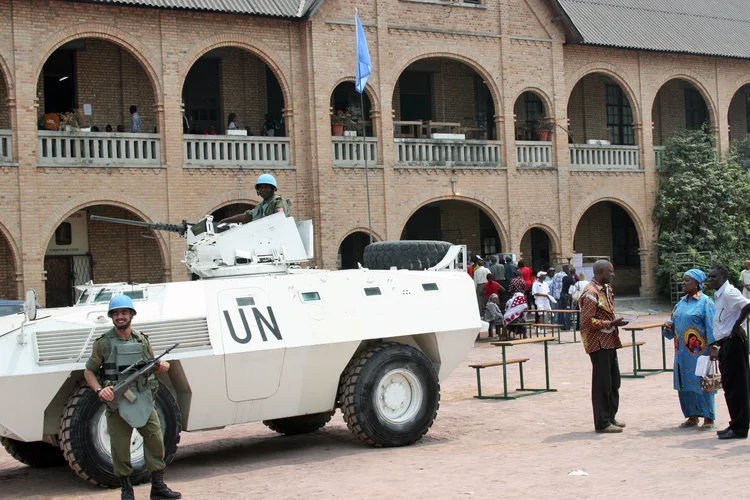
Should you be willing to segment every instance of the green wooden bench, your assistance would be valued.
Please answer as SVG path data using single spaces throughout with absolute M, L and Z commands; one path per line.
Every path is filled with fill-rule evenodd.
M 468 366 L 476 370 L 478 390 L 478 395 L 474 398 L 483 399 L 515 399 L 508 396 L 507 381 L 507 374 L 506 365 L 519 364 L 520 378 L 520 390 L 525 390 L 524 384 L 523 365 L 530 358 L 519 358 L 502 361 L 472 364 Z M 504 391 L 503 396 L 486 396 L 482 395 L 481 377 L 480 374 L 481 370 L 487 368 L 498 366 L 503 366 L 504 386 Z

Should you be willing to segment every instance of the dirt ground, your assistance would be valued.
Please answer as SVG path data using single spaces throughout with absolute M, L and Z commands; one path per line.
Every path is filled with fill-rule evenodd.
M 700 499 L 744 496 L 742 487 L 750 487 L 748 476 L 750 442 L 744 440 L 718 441 L 714 433 L 676 427 L 683 419 L 670 372 L 639 379 L 623 379 L 619 420 L 628 423 L 624 433 L 617 435 L 594 434 L 590 398 L 590 363 L 581 344 L 549 345 L 552 387 L 559 391 L 508 401 L 476 400 L 476 373 L 467 367 L 469 362 L 501 359 L 500 349 L 478 342 L 465 362 L 442 384 L 442 404 L 433 428 L 420 443 L 406 448 L 374 449 L 358 442 L 347 429 L 339 414 L 322 431 L 299 437 L 280 437 L 258 423 L 199 433 L 184 433 L 175 461 L 167 471 L 167 482 L 187 499 L 452 499 L 527 498 Z M 27 468 L 0 450 L 0 498 L 54 498 L 119 498 L 119 491 L 93 487 L 80 480 L 66 467 L 44 470 Z M 543 346 L 536 344 L 509 348 L 508 356 L 532 358 L 525 367 L 526 386 L 541 387 L 544 383 Z M 643 332 L 643 367 L 661 367 L 660 333 L 655 329 Z M 484 393 L 502 392 L 502 368 L 484 370 Z M 717 428 L 724 428 L 729 420 L 722 392 L 717 395 Z M 622 371 L 632 370 L 632 355 L 628 349 L 619 352 Z M 509 368 L 509 386 L 518 387 L 518 368 Z M 136 498 L 148 498 L 148 484 L 136 487 Z M 668 362 L 671 366 L 673 349 L 667 344 Z M 666 316 L 639 319 L 646 323 Z M 569 475 L 578 469 L 588 475 Z

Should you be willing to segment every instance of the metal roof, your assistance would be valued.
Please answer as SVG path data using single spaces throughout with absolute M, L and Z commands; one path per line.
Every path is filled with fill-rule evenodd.
M 568 33 L 574 33 L 574 42 L 612 47 L 744 58 L 750 58 L 750 12 L 748 0 L 554 0 L 570 24 Z
M 313 11 L 322 0 L 71 0 L 75 1 L 84 1 L 92 3 L 136 6 L 169 9 L 197 10 L 204 11 L 279 17 L 288 18 L 303 18 Z

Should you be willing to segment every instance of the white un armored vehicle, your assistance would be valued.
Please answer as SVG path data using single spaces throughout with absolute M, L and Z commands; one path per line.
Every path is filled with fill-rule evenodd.
M 132 296 L 138 313 L 132 325 L 149 336 L 156 355 L 179 341 L 179 346 L 166 357 L 172 366 L 167 374 L 161 374 L 155 402 L 163 428 L 167 463 L 173 459 L 182 430 L 196 431 L 258 421 L 283 434 L 303 434 L 323 427 L 339 407 L 350 430 L 363 441 L 373 446 L 400 446 L 417 442 L 431 427 L 439 406 L 440 384 L 465 357 L 481 329 L 473 282 L 459 263 L 466 262 L 465 248 L 439 242 L 381 242 L 367 247 L 363 269 L 342 271 L 303 269 L 299 265 L 312 257 L 312 224 L 276 214 L 251 223 L 216 232 L 210 216 L 193 225 L 127 223 L 178 232 L 187 238 L 185 261 L 196 281 L 132 286 L 122 283 L 80 289 L 90 295 L 73 307 L 35 310 L 33 292 L 27 297 L 27 312 L 0 318 L 0 439 L 8 452 L 23 463 L 40 467 L 67 462 L 82 479 L 105 486 L 117 486 L 112 468 L 104 405 L 83 381 L 83 370 L 94 341 L 112 326 L 106 312 L 109 298 L 121 292 Z M 133 484 L 147 480 L 141 436 L 135 431 L 132 442 Z

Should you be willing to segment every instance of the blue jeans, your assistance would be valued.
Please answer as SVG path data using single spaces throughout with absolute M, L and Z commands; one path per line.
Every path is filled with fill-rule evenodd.
M 559 313 L 558 316 L 558 324 L 563 324 L 563 330 L 571 330 L 571 313 Z M 570 310 L 570 306 L 568 305 L 570 297 L 568 294 L 561 294 L 561 297 L 558 303 L 558 309 Z M 563 318 L 559 318 L 561 316 Z

